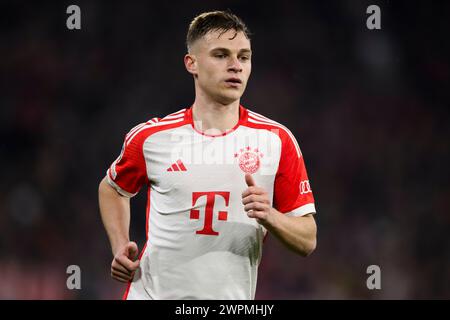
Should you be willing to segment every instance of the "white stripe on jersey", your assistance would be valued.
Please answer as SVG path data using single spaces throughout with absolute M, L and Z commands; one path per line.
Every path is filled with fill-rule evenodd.
M 148 124 L 145 125 L 138 130 L 131 136 L 130 137 L 126 144 L 127 146 L 137 134 L 143 130 L 144 130 L 150 127 L 155 127 L 164 125 L 169 124 L 175 123 L 183 121 L 183 118 L 180 118 L 175 120 L 169 121 L 160 121 L 156 123 Z
M 185 108 L 183 109 L 182 109 L 168 115 L 169 116 L 181 113 L 186 111 L 188 109 Z
M 186 110 L 187 109 L 182 109 L 178 111 L 173 113 L 169 114 L 165 117 L 163 118 L 171 117 L 177 115 L 178 115 L 185 112 Z
M 144 126 L 149 124 L 153 124 L 158 122 L 158 118 L 156 117 L 151 119 L 145 123 L 142 123 L 137 125 L 131 129 L 128 133 L 125 138 L 125 141 L 128 141 L 129 139 L 133 134 L 135 132 Z
M 266 124 L 281 128 L 282 129 L 286 131 L 294 144 L 295 147 L 297 152 L 298 157 L 300 158 L 302 154 L 299 146 L 295 138 L 288 128 L 276 122 L 269 119 L 267 120 L 261 120 L 260 117 L 256 118 L 256 116 L 249 112 L 249 116 L 248 121 L 253 123 L 260 124 Z
M 281 125 L 281 123 L 279 123 L 273 120 L 262 115 L 252 111 L 248 110 L 249 115 L 252 115 L 255 119 L 259 119 L 260 120 L 269 122 L 279 124 L 277 125 Z
M 135 131 L 139 128 L 145 125 L 150 123 L 154 123 L 158 122 L 158 118 L 154 117 L 156 118 L 153 118 L 144 123 L 141 123 L 132 128 L 128 133 L 127 136 L 129 136 Z
M 128 140 L 131 135 L 137 130 L 147 124 L 148 123 L 141 123 L 131 129 L 126 136 L 126 140 Z
M 183 113 L 181 114 L 169 116 L 167 116 L 161 119 L 162 120 L 171 120 L 181 118 L 182 118 L 186 115 Z
M 182 109 L 182 110 L 176 112 L 168 115 L 162 118 L 161 120 L 165 120 L 174 119 L 180 118 L 185 116 L 185 113 L 186 109 Z

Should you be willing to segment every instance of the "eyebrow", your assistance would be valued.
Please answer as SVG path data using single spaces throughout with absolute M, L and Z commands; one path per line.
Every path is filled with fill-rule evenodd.
M 216 48 L 214 48 L 209 51 L 212 52 L 221 51 L 229 53 L 231 52 L 228 48 L 218 47 Z M 251 49 L 245 48 L 244 49 L 240 49 L 239 52 L 240 53 L 250 53 L 250 54 L 252 53 Z

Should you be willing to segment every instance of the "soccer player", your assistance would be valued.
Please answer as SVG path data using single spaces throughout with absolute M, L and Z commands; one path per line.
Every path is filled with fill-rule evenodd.
M 123 299 L 254 299 L 263 241 L 268 231 L 289 248 L 303 256 L 309 255 L 316 247 L 315 205 L 302 153 L 292 133 L 284 126 L 244 107 L 240 103 L 251 72 L 251 46 L 248 29 L 240 18 L 229 12 L 216 11 L 201 14 L 191 22 L 187 36 L 187 53 L 184 58 L 185 68 L 193 76 L 195 87 L 195 100 L 191 106 L 161 118 L 154 118 L 133 128 L 125 137 L 121 153 L 108 170 L 99 187 L 99 201 L 101 216 L 111 244 L 113 256 L 111 274 L 114 279 L 128 283 Z M 146 242 L 137 258 L 138 246 L 129 239 L 130 209 L 130 198 L 137 194 L 142 186 L 146 186 L 148 195 L 146 214 Z

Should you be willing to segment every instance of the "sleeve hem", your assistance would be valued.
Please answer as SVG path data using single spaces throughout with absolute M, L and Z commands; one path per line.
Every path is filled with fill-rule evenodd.
M 130 198 L 135 196 L 138 193 L 130 193 L 124 190 L 119 186 L 111 179 L 109 169 L 107 172 L 107 181 L 117 192 L 123 196 Z
M 287 216 L 303 216 L 309 214 L 314 214 L 316 213 L 315 204 L 313 203 L 309 203 L 290 211 L 284 214 Z

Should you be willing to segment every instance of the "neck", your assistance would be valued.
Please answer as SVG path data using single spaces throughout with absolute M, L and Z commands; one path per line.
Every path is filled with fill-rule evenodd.
M 223 104 L 197 96 L 192 108 L 192 114 L 195 128 L 200 131 L 209 131 L 210 134 L 221 134 L 226 132 L 233 128 L 239 122 L 239 111 L 240 101 L 237 100 L 229 104 Z

